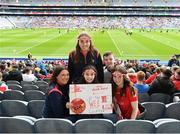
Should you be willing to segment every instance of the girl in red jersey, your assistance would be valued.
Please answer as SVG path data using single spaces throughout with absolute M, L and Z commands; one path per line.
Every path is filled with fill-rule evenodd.
M 115 105 L 119 106 L 119 108 L 121 112 L 121 117 L 124 119 L 135 119 L 140 113 L 139 109 L 138 108 L 138 100 L 137 91 L 132 85 L 130 81 L 127 76 L 127 72 L 125 68 L 119 65 L 116 65 L 112 71 L 112 78 L 113 96 Z

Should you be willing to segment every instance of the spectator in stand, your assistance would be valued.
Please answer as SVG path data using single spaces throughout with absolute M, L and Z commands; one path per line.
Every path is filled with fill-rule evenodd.
M 180 67 L 176 65 L 171 67 L 172 75 L 173 76 L 175 74 L 176 70 L 180 68 Z
M 131 82 L 135 84 L 136 82 L 137 84 L 137 77 L 134 69 L 133 68 L 129 68 L 127 71 L 128 74 L 127 74 Z
M 69 114 L 69 83 L 68 85 L 69 77 L 69 71 L 63 66 L 56 66 L 53 73 L 49 87 L 49 91 L 45 101 L 45 104 L 43 112 L 43 117 L 48 118 L 66 118 L 71 120 L 72 121 L 73 121 Z
M 12 66 L 12 71 L 10 71 L 8 77 L 7 75 L 7 80 L 15 80 L 21 82 L 22 80 L 22 74 L 18 69 L 18 64 L 17 66 L 16 64 Z
M 137 89 L 134 88 L 132 83 L 130 81 L 127 76 L 127 72 L 125 68 L 119 65 L 115 65 L 114 69 L 112 71 L 112 90 L 114 103 L 119 106 L 121 112 L 118 112 L 122 115 L 118 115 L 124 119 L 135 119 L 140 113 L 139 109 L 138 108 L 138 100 Z
M 3 81 L 7 81 L 7 77 L 9 73 L 8 72 L 7 70 L 6 72 L 7 68 L 6 70 L 6 65 L 4 64 L 0 64 L 0 71 L 2 74 L 2 79 Z
M 34 75 L 33 73 L 32 75 L 32 71 L 31 67 L 26 67 L 24 70 L 24 74 L 22 74 L 23 80 L 24 81 L 31 81 L 32 82 L 37 80 L 37 79 Z
M 169 61 L 168 64 L 168 66 L 172 67 L 174 65 L 180 66 L 179 60 L 177 59 L 175 55 L 173 56 L 172 57 Z
M 3 76 L 1 72 L 0 73 L 0 93 L 2 94 L 9 89 L 7 88 L 9 87 L 5 84 L 6 83 L 2 81 L 2 76 Z
M 104 67 L 104 83 L 110 83 L 112 78 L 112 75 L 110 70 L 114 67 L 115 61 L 114 57 L 112 52 L 108 51 L 110 52 L 105 52 L 103 55 L 103 62 L 105 66 Z
M 137 74 L 137 83 L 133 86 L 138 89 L 138 93 L 147 93 L 149 89 L 149 85 L 148 85 L 144 83 L 145 77 L 145 73 L 142 71 L 138 71 Z
M 171 77 L 177 91 L 178 90 L 180 93 L 180 68 L 178 68 L 175 72 L 173 76 Z
M 149 94 L 150 95 L 154 93 L 162 93 L 166 94 L 171 95 L 176 91 L 174 84 L 170 78 L 172 74 L 171 70 L 166 68 L 167 67 L 163 67 L 162 69 L 161 67 L 161 72 L 159 76 L 157 76 L 155 80 L 154 80 L 150 86 L 150 88 L 148 92 Z
M 83 68 L 88 65 L 94 65 L 96 67 L 98 74 L 98 81 L 102 83 L 104 79 L 103 65 L 100 53 L 94 47 L 92 43 L 91 36 L 86 33 L 81 33 L 78 37 L 77 45 L 76 46 L 76 50 L 72 51 L 69 55 L 68 64 L 68 68 L 70 72 L 70 80 L 71 82 L 75 82 L 78 81 L 81 76 Z
M 50 68 L 48 75 L 46 77 L 47 79 L 51 79 L 53 72 L 52 68 L 51 70 Z
M 76 83 L 79 84 L 92 84 L 99 83 L 97 78 L 97 74 L 98 74 L 96 69 L 93 65 L 89 65 L 83 68 L 82 76 L 78 82 Z M 77 119 L 93 118 L 103 118 L 103 115 L 101 114 L 84 114 L 82 115 L 76 115 Z M 73 107 L 72 103 L 71 106 L 72 107 Z M 76 107 L 78 106 L 73 106 Z
M 146 81 L 145 79 L 145 83 L 150 85 L 156 78 L 160 73 L 160 68 L 158 68 L 160 67 L 156 68 L 155 73 L 150 76 Z

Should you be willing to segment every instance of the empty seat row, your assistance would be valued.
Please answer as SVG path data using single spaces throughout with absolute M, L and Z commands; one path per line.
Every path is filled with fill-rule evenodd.
M 145 107 L 146 110 L 144 119 L 153 121 L 157 119 L 164 118 L 172 118 L 180 120 L 180 102 L 172 103 L 164 105 L 166 104 L 159 102 L 145 102 L 141 104 Z
M 5 116 L 10 117 L 22 115 L 20 116 L 31 116 L 35 118 L 41 118 L 42 116 L 42 112 L 44 105 L 45 101 L 43 100 L 33 100 L 29 102 L 22 101 L 16 100 L 4 100 L 0 102 L 0 116 Z
M 41 118 L 42 116 L 42 112 L 44 105 L 45 101 L 43 100 L 33 100 L 29 102 L 22 101 L 16 100 L 4 100 L 0 102 L 0 112 L 1 116 L 9 116 L 26 115 L 31 116 L 37 118 Z M 180 103 L 173 103 L 169 104 L 166 106 L 165 104 L 158 102 L 147 102 L 142 104 L 146 109 L 145 115 L 144 119 L 147 120 L 153 121 L 157 119 L 164 118 L 172 118 L 180 120 Z
M 8 84 L 14 84 L 23 85 L 21 86 L 26 85 L 32 84 L 37 85 L 48 85 L 48 82 L 44 81 L 38 81 L 34 82 L 28 81 L 21 81 L 21 82 L 14 80 L 9 80 L 5 83 Z
M 49 85 L 37 85 L 39 86 L 31 84 L 27 85 L 23 85 L 23 86 L 16 84 L 7 84 L 9 89 L 14 90 L 19 90 L 24 92 L 28 90 L 39 90 L 45 93 L 47 92 L 48 86 Z
M 119 121 L 115 124 L 113 124 L 110 120 L 104 119 L 82 119 L 73 124 L 71 121 L 64 119 L 39 119 L 34 122 L 28 119 L 24 118 L 25 119 L 21 118 L 4 117 L 0 117 L 0 128 L 0 133 L 180 133 L 180 121 L 169 120 L 169 121 L 162 122 L 157 125 L 150 121 L 142 120 L 123 120 Z
M 39 100 L 45 100 L 45 93 L 41 91 L 35 90 L 28 90 L 24 92 L 17 90 L 11 90 L 4 92 L 4 94 L 1 94 L 1 96 L 0 100 L 20 100 L 24 101 Z

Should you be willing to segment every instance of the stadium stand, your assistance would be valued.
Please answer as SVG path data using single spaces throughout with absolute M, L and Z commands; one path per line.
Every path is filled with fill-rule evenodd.
M 37 28 L 89 28 L 93 29 L 102 28 L 114 29 L 115 28 L 125 28 L 129 29 L 133 28 L 148 29 L 162 29 L 164 28 L 169 29 L 180 28 L 180 7 L 179 9 L 180 1 L 178 0 L 161 0 L 157 1 L 149 0 L 75 0 L 26 0 L 1 0 L 0 3 L 0 29 L 27 28 L 34 30 Z M 48 119 L 42 118 L 42 112 L 44 105 L 45 94 L 47 93 L 50 80 L 46 78 L 42 79 L 42 81 L 31 82 L 21 81 L 21 84 L 17 81 L 7 81 L 6 83 L 11 90 L 3 93 L 5 94 L 0 94 L 0 133 L 87 133 L 164 133 L 180 133 L 180 102 L 172 103 L 172 97 L 164 94 L 154 94 L 150 96 L 147 94 L 138 94 L 139 101 L 146 109 L 145 120 L 121 120 L 117 122 L 113 118 L 115 117 L 109 117 L 105 115 L 107 119 L 87 119 L 79 120 L 74 123 L 66 119 Z M 57 59 L 52 59 L 44 59 L 45 65 L 54 67 Z M 22 62 L 25 66 L 27 65 L 35 66 L 36 62 L 27 62 L 27 58 L 22 58 Z M 13 63 L 14 58 L 1 60 L 11 60 L 6 63 Z M 151 61 L 143 60 L 143 62 L 150 62 L 152 61 L 159 62 L 159 60 L 152 59 Z M 139 64 L 136 70 L 142 68 Z M 67 59 L 63 59 L 63 61 L 67 63 Z M 151 64 L 149 63 L 144 69 Z

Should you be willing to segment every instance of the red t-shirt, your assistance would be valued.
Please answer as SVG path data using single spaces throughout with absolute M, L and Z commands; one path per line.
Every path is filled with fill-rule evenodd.
M 174 75 L 172 79 L 172 80 L 175 86 L 176 90 L 180 90 L 180 80 L 176 79 Z
M 118 106 L 119 105 L 121 112 L 122 115 L 124 119 L 129 119 L 131 118 L 132 110 L 133 110 L 131 105 L 131 101 L 132 102 L 138 101 L 137 91 L 135 91 L 135 95 L 132 95 L 131 92 L 130 88 L 127 88 L 126 90 L 126 94 L 125 96 L 121 96 L 120 93 L 122 89 L 120 88 L 118 88 L 115 94 L 115 97 L 117 101 Z M 138 111 L 137 116 L 140 114 L 140 111 Z

